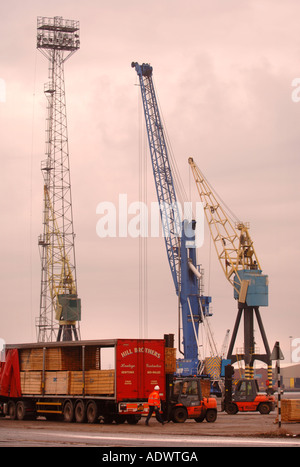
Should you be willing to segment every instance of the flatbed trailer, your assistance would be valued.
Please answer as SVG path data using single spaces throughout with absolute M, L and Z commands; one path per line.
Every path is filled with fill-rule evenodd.
M 182 401 L 174 401 L 170 395 L 173 387 L 176 364 L 176 349 L 167 347 L 165 339 L 113 339 L 111 340 L 100 340 L 6 345 L 6 361 L 0 364 L 0 414 L 7 415 L 11 418 L 20 420 L 42 416 L 48 419 L 62 419 L 67 422 L 94 423 L 101 417 L 105 423 L 122 423 L 126 421 L 131 424 L 135 424 L 149 411 L 148 398 L 156 385 L 160 386 L 161 411 L 165 420 L 183 422 L 187 418 L 199 418 L 199 413 L 190 410 L 190 406 L 182 407 L 181 415 L 177 420 L 178 406 L 183 406 Z M 110 369 L 103 369 L 103 353 L 105 349 L 112 349 L 113 358 Z M 199 388 L 199 410 L 205 417 L 208 407 L 208 398 L 203 399 Z M 194 397 L 192 405 L 196 405 Z M 215 421 L 208 417 L 207 421 Z M 213 405 L 210 409 L 215 410 Z

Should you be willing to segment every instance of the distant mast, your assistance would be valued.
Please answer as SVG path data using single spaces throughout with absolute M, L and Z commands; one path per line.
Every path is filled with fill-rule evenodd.
M 47 99 L 46 136 L 46 159 L 42 161 L 41 168 L 44 180 L 43 227 L 43 233 L 39 238 L 39 243 L 41 259 L 41 277 L 40 314 L 36 324 L 38 342 L 79 340 L 79 322 L 81 318 L 81 303 L 77 293 L 77 282 L 76 271 L 72 206 L 67 125 L 64 74 L 64 62 L 80 48 L 79 31 L 79 22 L 57 16 L 53 18 L 43 17 L 37 17 L 37 47 L 48 60 L 48 81 L 43 88 Z

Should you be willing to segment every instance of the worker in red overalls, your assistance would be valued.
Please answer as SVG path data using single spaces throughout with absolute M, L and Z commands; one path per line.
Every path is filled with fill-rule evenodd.
M 148 427 L 149 421 L 153 413 L 154 411 L 156 416 L 157 421 L 164 425 L 164 422 L 159 411 L 160 405 L 160 398 L 159 394 L 160 386 L 156 385 L 153 392 L 151 392 L 148 399 L 149 411 L 149 412 L 145 423 Z

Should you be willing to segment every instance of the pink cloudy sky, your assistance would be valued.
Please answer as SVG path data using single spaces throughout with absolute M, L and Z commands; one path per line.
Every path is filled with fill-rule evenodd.
M 97 205 L 103 201 L 117 202 L 120 193 L 127 193 L 129 202 L 138 201 L 139 125 L 139 91 L 136 73 L 130 66 L 131 61 L 150 62 L 154 69 L 154 79 L 172 147 L 187 191 L 197 200 L 197 195 L 189 175 L 188 157 L 192 156 L 215 188 L 239 218 L 250 222 L 252 235 L 261 264 L 270 281 L 269 308 L 261 310 L 270 345 L 279 340 L 288 361 L 290 352 L 289 336 L 300 337 L 299 312 L 299 185 L 300 103 L 292 101 L 292 81 L 300 75 L 300 39 L 299 28 L 300 6 L 298 0 L 242 0 L 151 0 L 94 0 L 12 1 L 2 3 L 0 15 L 0 79 L 6 83 L 6 100 L 0 103 L 1 165 L 0 201 L 1 211 L 1 283 L 0 336 L 10 343 L 36 341 L 35 320 L 39 313 L 40 261 L 37 240 L 42 230 L 42 208 L 43 184 L 40 163 L 44 158 L 46 100 L 42 89 L 47 79 L 47 61 L 35 46 L 37 16 L 58 16 L 81 21 L 81 48 L 66 64 L 65 70 L 74 220 L 79 294 L 82 300 L 81 336 L 85 339 L 124 337 L 139 337 L 139 241 L 131 238 L 100 238 L 96 235 Z M 165 333 L 177 333 L 177 302 L 162 238 L 148 238 L 148 327 L 143 333 L 151 338 L 160 338 Z M 209 263 L 210 240 L 208 232 L 197 256 L 206 271 L 206 293 L 212 294 L 214 315 L 211 322 L 217 344 L 220 349 L 227 327 L 232 330 L 237 311 L 231 287 L 223 275 L 214 251 Z M 148 202 L 156 201 L 150 163 L 148 167 Z M 238 346 L 243 346 L 243 338 L 239 335 Z

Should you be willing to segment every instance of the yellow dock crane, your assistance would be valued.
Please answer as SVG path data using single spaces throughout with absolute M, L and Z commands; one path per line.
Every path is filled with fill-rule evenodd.
M 249 379 L 253 377 L 253 364 L 256 359 L 268 364 L 268 380 L 272 382 L 272 366 L 270 358 L 271 353 L 261 317 L 259 307 L 268 305 L 268 276 L 263 274 L 249 231 L 249 225 L 238 220 L 234 223 L 230 218 L 230 211 L 215 192 L 191 156 L 188 160 L 194 177 L 199 195 L 203 205 L 205 215 L 220 264 L 227 279 L 234 288 L 234 296 L 238 304 L 238 312 L 227 355 L 233 365 L 238 360 L 233 351 L 242 316 L 244 313 L 244 351 L 241 357 L 245 363 L 245 377 Z M 265 349 L 265 353 L 256 353 L 254 337 L 254 314 L 255 314 Z
M 58 341 L 63 340 L 71 340 L 73 330 L 75 340 L 78 340 L 78 333 L 76 327 L 76 322 L 80 319 L 81 311 L 81 301 L 78 297 L 76 284 L 73 273 L 68 254 L 66 250 L 62 233 L 58 225 L 50 195 L 47 185 L 44 185 L 44 201 L 45 223 L 45 233 L 39 237 L 39 244 L 42 250 L 44 269 L 45 285 L 48 289 L 55 314 L 55 320 L 59 322 L 59 328 L 57 338 Z

